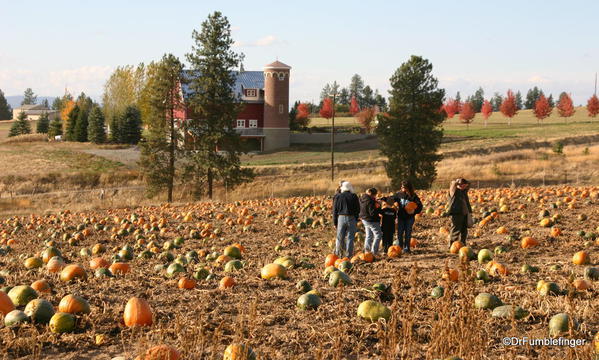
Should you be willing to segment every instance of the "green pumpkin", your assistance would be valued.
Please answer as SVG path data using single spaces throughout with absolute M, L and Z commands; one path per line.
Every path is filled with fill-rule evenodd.
M 12 288 L 8 293 L 9 297 L 15 306 L 24 306 L 28 304 L 32 300 L 37 298 L 38 296 L 37 292 L 34 289 L 27 285 L 20 285 Z
M 154 253 L 148 250 L 144 250 L 138 254 L 138 258 L 144 259 L 148 259 L 153 257 Z
M 181 247 L 184 243 L 184 238 L 180 236 L 173 240 L 173 244 L 177 247 Z
M 390 289 L 389 288 L 386 284 L 380 283 L 375 283 L 372 287 L 373 290 L 380 292 L 386 292 Z
M 166 275 L 170 278 L 174 277 L 177 273 L 183 273 L 185 272 L 185 268 L 179 263 L 173 263 L 168 266 L 166 271 Z
M 186 266 L 188 263 L 187 258 L 184 256 L 180 255 L 176 257 L 174 261 L 176 263 L 178 263 L 184 266 Z
M 296 288 L 301 294 L 306 293 L 312 290 L 312 287 L 310 283 L 306 280 L 301 280 L 296 284 Z
M 565 313 L 561 313 L 556 315 L 555 315 L 550 319 L 549 326 L 549 330 L 550 336 L 554 337 L 569 331 L 570 319 L 569 315 Z M 573 324 L 576 329 L 578 326 L 577 322 L 574 320 Z
M 120 258 L 125 260 L 130 261 L 133 259 L 133 253 L 131 250 L 127 249 L 121 249 L 118 254 Z
M 376 301 L 372 300 L 368 300 L 361 303 L 358 308 L 357 313 L 361 318 L 369 320 L 375 322 L 382 318 L 388 321 L 391 316 L 391 310 L 384 305 Z
M 225 264 L 224 271 L 227 272 L 234 272 L 238 270 L 239 269 L 243 268 L 243 265 L 241 261 L 239 260 L 231 260 Z
M 172 253 L 168 251 L 164 251 L 159 255 L 159 259 L 162 261 L 167 262 L 172 262 L 175 258 L 175 257 Z
M 49 322 L 51 318 L 54 314 L 54 309 L 51 303 L 44 299 L 34 299 L 29 302 L 25 308 L 24 313 L 30 318 L 32 322 L 41 324 L 45 324 Z
M 543 282 L 540 287 L 539 292 L 541 296 L 546 296 L 551 295 L 556 296 L 561 294 L 561 290 L 558 284 L 557 284 L 553 282 Z
M 99 277 L 97 278 L 104 277 L 113 277 L 113 275 L 109 269 L 107 268 L 99 268 L 95 270 L 95 277 Z
M 227 246 L 224 251 L 224 255 L 229 257 L 233 259 L 241 259 L 242 257 L 242 255 L 240 249 L 236 246 Z
M 525 310 L 518 306 L 510 305 L 503 305 L 495 308 L 492 313 L 492 317 L 503 318 L 507 318 L 511 319 L 512 317 L 518 320 L 523 318 L 527 316 L 529 312 Z
M 274 260 L 274 263 L 277 264 L 281 265 L 288 269 L 295 267 L 296 263 L 294 258 L 289 256 L 282 256 L 284 257 L 280 257 Z
M 317 309 L 322 303 L 322 301 L 320 297 L 314 294 L 306 293 L 299 297 L 297 301 L 297 305 L 300 309 L 304 310 L 313 309 Z
M 437 286 L 432 289 L 430 296 L 435 299 L 441 298 L 444 294 L 444 288 L 441 286 Z
M 331 273 L 329 277 L 329 285 L 333 287 L 343 286 L 347 285 L 351 285 L 353 283 L 350 277 L 345 273 L 341 271 L 337 270 Z
M 26 313 L 20 310 L 13 310 L 4 316 L 4 323 L 6 327 L 15 327 L 19 325 L 24 323 L 29 322 L 29 318 Z
M 203 280 L 207 279 L 210 274 L 209 270 L 205 268 L 201 268 L 194 272 L 193 277 L 197 280 Z
M 478 270 L 476 274 L 476 278 L 477 280 L 481 280 L 484 282 L 488 282 L 491 280 L 487 271 L 480 269 L 482 270 Z
M 539 271 L 539 269 L 538 267 L 527 264 L 523 264 L 521 268 L 521 273 L 525 274 L 528 273 L 535 273 Z
M 501 246 L 497 246 L 494 250 L 494 253 L 497 254 L 501 254 L 507 252 L 507 249 L 504 247 L 500 245 Z
M 483 249 L 478 252 L 478 261 L 480 264 L 484 264 L 492 260 L 493 258 L 493 253 L 488 249 Z
M 496 296 L 492 294 L 486 293 L 481 293 L 477 295 L 475 299 L 474 306 L 479 309 L 491 309 L 491 310 L 497 307 L 502 305 L 502 303 L 500 299 Z
M 68 333 L 74 331 L 76 322 L 74 315 L 67 313 L 59 312 L 54 314 L 50 320 L 49 326 L 51 331 L 54 333 Z
M 587 279 L 595 281 L 595 280 L 599 280 L 599 269 L 594 267 L 589 267 L 591 266 L 587 267 L 586 266 L 584 273 L 584 277 Z

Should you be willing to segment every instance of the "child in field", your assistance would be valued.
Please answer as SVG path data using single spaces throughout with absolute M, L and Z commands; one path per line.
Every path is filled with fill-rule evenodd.
M 383 197 L 381 200 L 382 204 L 381 215 L 381 225 L 383 236 L 383 243 L 384 253 L 386 254 L 389 248 L 393 243 L 393 239 L 394 237 L 397 212 L 393 206 L 393 202 L 394 202 L 392 197 Z

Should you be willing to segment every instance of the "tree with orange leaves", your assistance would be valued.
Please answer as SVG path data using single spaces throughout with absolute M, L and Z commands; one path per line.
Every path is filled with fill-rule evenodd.
M 485 126 L 487 126 L 487 121 L 491 114 L 492 114 L 493 110 L 492 104 L 487 100 L 484 100 L 483 104 L 481 108 L 481 112 L 483 117 L 485 121 L 484 122 Z
M 350 113 L 354 116 L 360 111 L 358 103 L 355 96 L 353 96 L 351 97 L 350 108 Z
M 371 107 L 364 109 L 355 115 L 362 126 L 367 134 L 370 134 L 372 130 L 372 123 L 376 115 L 376 112 L 374 107 Z
M 518 112 L 517 107 L 516 98 L 511 90 L 508 90 L 507 95 L 507 96 L 503 101 L 500 106 L 500 110 L 504 116 L 508 117 L 508 125 L 511 125 L 511 120 L 517 113 Z
M 474 108 L 471 102 L 467 102 L 465 103 L 464 103 L 460 112 L 460 118 L 461 122 L 466 124 L 467 126 L 473 121 L 475 114 Z
M 560 95 L 559 101 L 556 107 L 557 107 L 559 115 L 564 118 L 567 123 L 567 118 L 573 116 L 575 112 L 575 111 L 571 97 L 566 93 L 565 92 Z
M 320 116 L 324 118 L 328 119 L 332 118 L 334 109 L 333 111 L 332 101 L 329 97 L 325 97 L 327 98 L 324 98 L 322 106 L 319 112 Z
M 589 98 L 589 99 L 587 103 L 587 109 L 589 117 L 593 117 L 592 118 L 596 117 L 599 113 L 599 99 L 596 94 Z
M 534 107 L 533 111 L 536 117 L 538 122 L 549 116 L 553 110 L 549 103 L 548 99 L 543 95 L 545 94 L 541 94 L 536 101 Z

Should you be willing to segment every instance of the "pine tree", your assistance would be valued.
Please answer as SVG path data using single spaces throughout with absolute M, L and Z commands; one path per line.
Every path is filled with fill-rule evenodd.
M 385 98 L 379 93 L 378 89 L 375 90 L 375 94 L 374 101 L 376 106 L 378 106 L 379 113 L 380 112 L 386 112 L 387 110 L 387 102 Z
M 137 144 L 141 139 L 141 114 L 137 106 L 131 105 L 126 108 L 124 112 L 120 117 L 118 126 L 120 143 L 131 144 Z
M 321 91 L 320 96 L 320 100 L 321 102 L 332 94 L 332 90 L 331 85 L 327 83 L 323 88 Z
M 67 115 L 65 134 L 65 140 L 68 141 L 76 141 L 75 132 L 75 130 L 77 126 L 77 122 L 79 115 L 80 110 L 78 104 L 75 104 L 72 109 Z
M 346 88 L 342 88 L 339 93 L 338 99 L 338 103 L 344 105 L 350 105 L 350 97 L 349 90 Z
M 12 115 L 12 110 L 5 97 L 4 93 L 0 89 L 0 120 L 8 120 L 12 119 L 13 113 Z
M 44 98 L 41 103 L 41 105 L 42 105 L 44 109 L 49 109 L 50 107 L 48 100 L 49 99 Z
M 62 108 L 62 99 L 59 97 L 55 97 L 52 103 L 51 109 L 54 110 L 60 111 Z
M 36 132 L 39 133 L 48 133 L 49 127 L 49 118 L 47 112 L 43 112 L 39 119 L 37 123 Z
M 520 91 L 517 91 L 517 92 L 515 95 L 516 108 L 517 110 L 521 110 L 523 107 L 523 103 L 522 96 Z
M 442 107 L 445 94 L 444 89 L 437 89 L 438 81 L 432 74 L 432 65 L 429 61 L 418 56 L 412 56 L 407 62 L 403 63 L 391 78 L 391 86 L 388 116 L 380 114 L 379 121 L 376 131 L 380 144 L 380 152 L 389 159 L 384 166 L 393 188 L 399 188 L 402 180 L 408 180 L 418 188 L 429 188 L 436 176 L 436 163 L 442 158 L 437 152 L 440 146 L 443 135 L 443 131 L 440 126 L 444 120 L 445 114 L 438 110 Z
M 175 112 L 183 106 L 182 100 L 179 96 L 180 85 L 182 81 L 183 65 L 180 60 L 171 54 L 163 56 L 162 60 L 157 64 L 153 63 L 148 66 L 148 79 L 143 93 L 148 105 L 148 116 L 145 121 L 148 129 L 141 143 L 141 154 L 140 165 L 143 170 L 143 175 L 146 186 L 146 192 L 147 196 L 154 196 L 166 188 L 168 202 L 172 202 L 176 170 L 176 162 L 180 154 L 180 133 L 177 127 L 175 116 Z
M 549 106 L 553 108 L 554 106 L 555 108 L 555 102 L 551 93 L 547 99 Z
M 87 136 L 88 140 L 93 143 L 98 144 L 104 143 L 106 140 L 105 126 L 105 122 L 103 114 L 99 106 L 95 105 L 92 108 L 88 117 Z
M 12 137 L 21 135 L 30 134 L 31 132 L 31 127 L 28 119 L 24 112 L 21 111 L 16 119 L 13 123 L 9 131 L 8 137 Z
M 356 74 L 354 74 L 351 79 L 350 81 L 349 90 L 349 96 L 355 96 L 356 99 L 360 108 L 364 107 L 363 100 L 363 95 L 364 83 L 360 75 Z
M 88 140 L 87 136 L 88 132 L 88 110 L 84 105 L 79 107 L 78 115 L 75 126 L 73 134 L 73 141 L 83 142 L 87 142 Z
M 24 93 L 24 98 L 21 103 L 21 105 L 35 105 L 37 102 L 37 94 L 36 96 L 31 88 L 27 88 Z
M 185 178 L 192 181 L 196 198 L 205 192 L 212 199 L 214 182 L 220 180 L 229 189 L 249 180 L 253 177 L 251 169 L 241 169 L 240 157 L 242 146 L 240 137 L 232 126 L 241 107 L 237 98 L 233 91 L 235 83 L 235 75 L 231 72 L 238 66 L 239 55 L 231 50 L 233 43 L 229 20 L 219 12 L 214 12 L 202 23 L 201 31 L 194 31 L 192 36 L 195 42 L 191 52 L 187 56 L 193 74 L 203 74 L 190 79 L 190 94 L 189 102 L 193 113 L 188 126 L 188 132 L 191 137 L 190 146 L 192 150 L 187 153 L 187 162 Z
M 503 103 L 503 98 L 501 94 L 497 92 L 495 92 L 493 97 L 490 102 L 494 111 L 496 112 L 500 111 L 501 104 Z
M 57 116 L 49 123 L 48 135 L 50 138 L 54 138 L 55 136 L 62 135 L 63 133 L 63 127 L 62 122 L 59 116 Z
M 475 112 L 481 112 L 482 106 L 484 102 L 484 91 L 481 86 L 475 92 L 473 96 L 471 97 L 470 102 Z
M 365 86 L 362 92 L 363 93 L 363 97 L 362 101 L 363 103 L 363 107 L 370 108 L 374 106 L 375 105 L 375 101 L 373 91 L 369 85 Z

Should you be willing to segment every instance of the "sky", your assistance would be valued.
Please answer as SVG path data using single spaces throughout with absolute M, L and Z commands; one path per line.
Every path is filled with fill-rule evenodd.
M 7 95 L 21 95 L 28 86 L 41 96 L 63 95 L 66 86 L 73 95 L 83 92 L 99 100 L 106 80 L 117 66 L 157 60 L 165 53 L 171 53 L 184 60 L 192 45 L 191 34 L 212 11 L 221 11 L 230 21 L 236 50 L 245 54 L 245 70 L 261 70 L 263 66 L 277 59 L 292 67 L 290 90 L 291 101 L 317 101 L 324 83 L 336 81 L 346 87 L 354 73 L 360 74 L 365 83 L 387 95 L 389 79 L 399 66 L 412 55 L 424 56 L 434 65 L 433 73 L 450 98 L 459 90 L 463 99 L 482 86 L 488 99 L 496 92 L 504 93 L 509 89 L 525 94 L 530 87 L 538 86 L 555 97 L 563 91 L 570 93 L 576 104 L 583 104 L 593 94 L 595 74 L 599 69 L 599 43 L 597 36 L 598 1 L 448 1 L 356 0 L 334 1 L 218 1 L 198 0 L 144 1 L 32 0 L 28 1 L 0 0 L 2 19 L 0 23 L 0 89 Z

